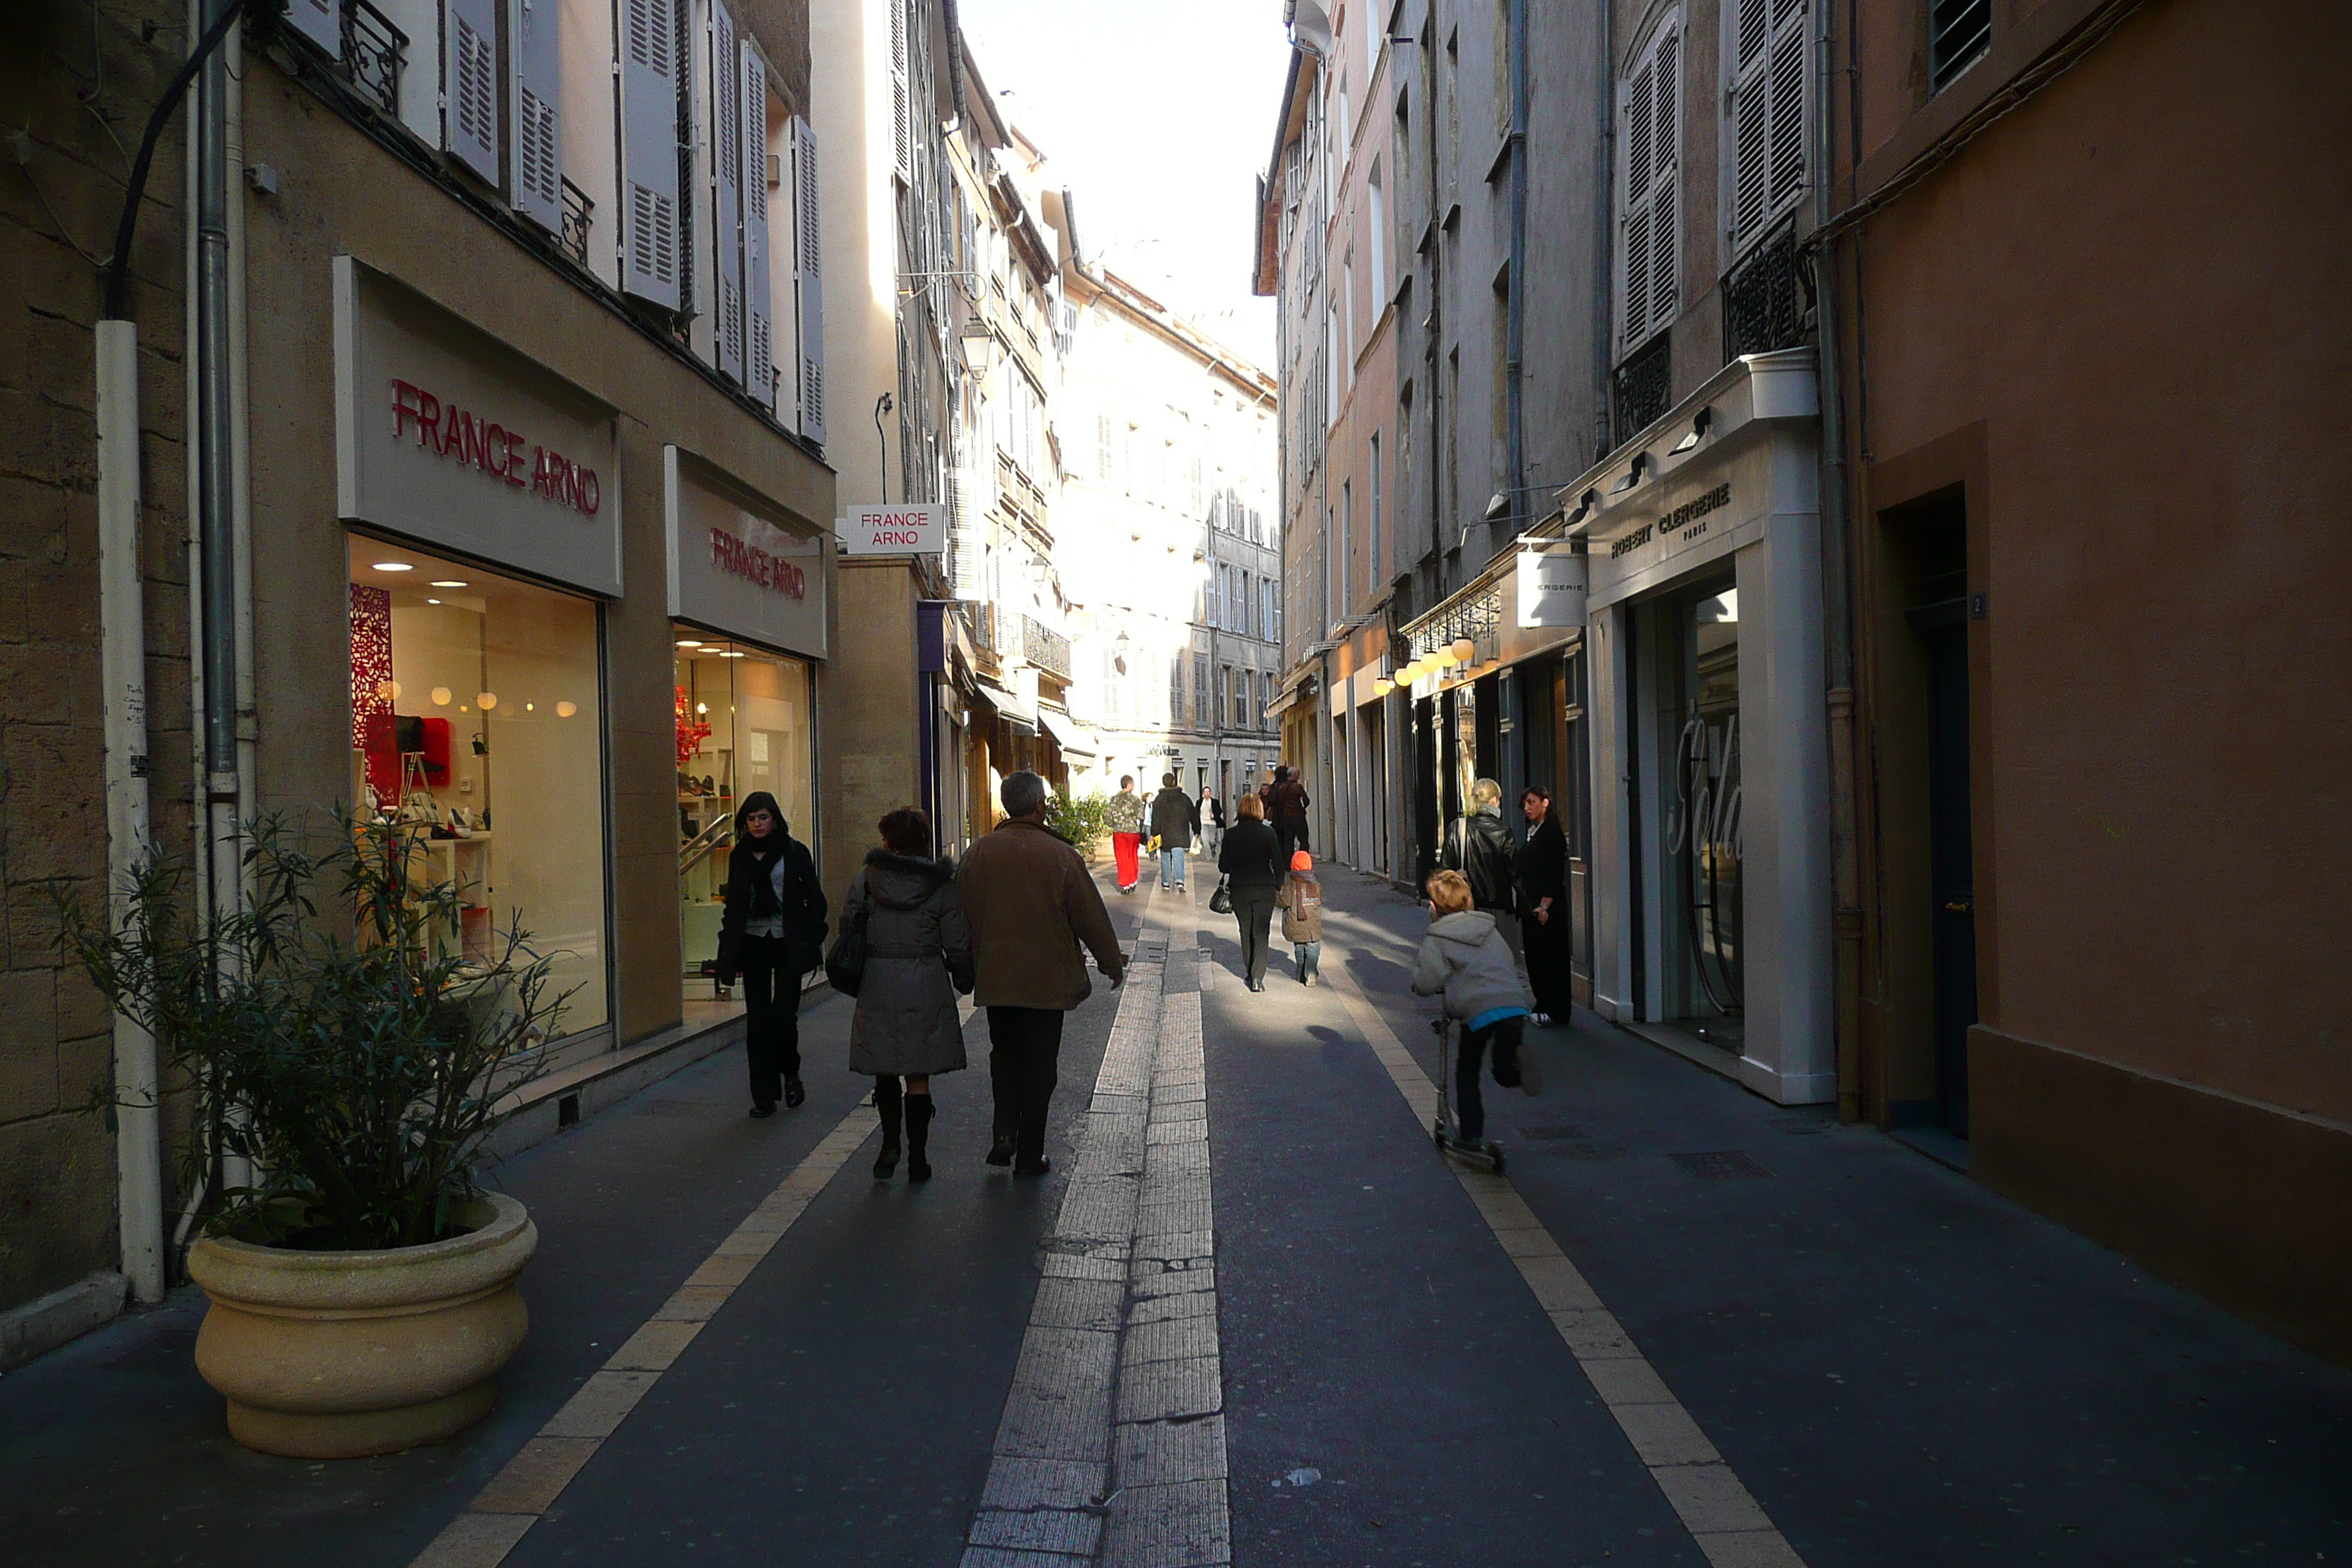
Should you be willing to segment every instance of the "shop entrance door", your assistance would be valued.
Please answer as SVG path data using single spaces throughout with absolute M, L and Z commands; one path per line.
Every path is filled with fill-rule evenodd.
M 1660 605 L 1657 735 L 1660 745 L 1659 814 L 1665 886 L 1662 889 L 1664 1017 L 1702 1039 L 1733 1052 L 1744 1051 L 1744 937 L 1741 704 L 1738 589 L 1728 579 L 1683 592 Z
M 1933 902 L 1934 1043 L 1938 1107 L 1945 1128 L 1959 1137 L 1968 1136 L 1968 1030 L 1978 1021 L 1976 948 L 1969 797 L 1969 686 L 1965 624 L 1955 605 L 1940 625 L 1924 630 L 1929 677 L 1929 759 L 1930 889 Z

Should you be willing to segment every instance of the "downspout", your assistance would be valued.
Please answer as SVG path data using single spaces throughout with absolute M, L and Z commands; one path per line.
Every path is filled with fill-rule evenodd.
M 1599 79 L 1594 99 L 1598 115 L 1597 134 L 1596 206 L 1601 221 L 1591 226 L 1597 243 L 1593 278 L 1593 324 L 1595 394 L 1593 462 L 1597 463 L 1613 448 L 1611 405 L 1614 237 L 1614 114 L 1615 83 L 1614 0 L 1602 0 L 1600 17 Z
M 1525 489 L 1524 365 L 1526 300 L 1525 262 L 1528 222 L 1529 90 L 1528 52 L 1528 0 L 1509 0 L 1509 35 L 1512 107 L 1511 132 L 1512 161 L 1507 378 L 1507 451 L 1511 507 L 1506 510 L 1506 520 L 1513 519 Z M 1510 524 L 1513 534 L 1523 530 L 1515 521 Z
M 119 931 L 129 911 L 125 884 L 150 844 L 143 591 L 140 565 L 141 507 L 137 328 L 130 320 L 109 319 L 95 324 L 102 701 L 108 840 L 108 885 L 111 921 Z M 165 1282 L 159 1104 L 160 1077 L 156 1041 L 142 1025 L 118 1011 L 113 1018 L 114 1084 L 111 1099 L 116 1134 L 121 1267 L 135 1300 L 149 1306 L 163 1300 Z
M 1843 1121 L 1859 1121 L 1863 1113 L 1860 994 L 1862 921 L 1854 739 L 1853 571 L 1853 543 L 1837 312 L 1838 240 L 1833 234 L 1815 254 L 1820 395 L 1822 445 L 1822 491 L 1827 706 L 1832 822 L 1833 963 L 1839 1117 Z M 1834 146 L 1832 97 L 1832 6 L 1823 2 L 1815 8 L 1816 94 L 1812 126 L 1814 166 L 1821 172 L 1816 189 L 1817 223 L 1826 225 L 1832 216 Z

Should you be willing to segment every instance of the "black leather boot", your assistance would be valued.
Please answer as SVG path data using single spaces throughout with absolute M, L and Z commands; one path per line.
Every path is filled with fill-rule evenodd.
M 875 1100 L 884 1140 L 872 1169 L 877 1180 L 886 1180 L 895 1173 L 901 1151 L 901 1134 L 900 1131 L 902 1093 L 900 1082 L 895 1076 L 880 1075 L 876 1079 Z
M 927 1140 L 935 1108 L 930 1094 L 908 1092 L 904 1098 L 904 1116 L 908 1179 L 912 1182 L 928 1181 L 932 1173 L 927 1156 Z

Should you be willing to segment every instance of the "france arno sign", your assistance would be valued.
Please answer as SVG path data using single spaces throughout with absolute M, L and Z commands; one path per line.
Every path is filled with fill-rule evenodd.
M 946 549 L 944 510 L 929 504 L 856 508 L 836 521 L 839 552 L 847 556 L 941 553 Z

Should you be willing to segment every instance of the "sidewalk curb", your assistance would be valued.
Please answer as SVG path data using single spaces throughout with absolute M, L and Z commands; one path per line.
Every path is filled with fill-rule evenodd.
M 0 1374 L 12 1372 L 116 1319 L 123 1311 L 128 1297 L 128 1279 L 115 1270 L 100 1270 L 81 1280 L 0 1314 Z

